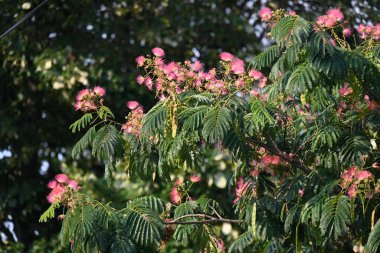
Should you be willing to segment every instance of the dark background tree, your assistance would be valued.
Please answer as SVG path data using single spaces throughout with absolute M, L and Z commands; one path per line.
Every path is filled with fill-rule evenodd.
M 100 198 L 105 195 L 114 194 L 115 203 L 121 202 L 128 198 L 125 194 L 102 186 L 103 166 L 85 158 L 74 164 L 70 157 L 70 148 L 78 137 L 72 134 L 67 126 L 79 115 L 74 112 L 73 103 L 76 92 L 85 86 L 101 85 L 107 89 L 107 101 L 120 121 L 127 113 L 125 102 L 132 99 L 137 100 L 147 107 L 153 104 L 154 98 L 135 83 L 136 67 L 134 57 L 149 53 L 151 48 L 159 46 L 165 49 L 170 59 L 176 60 L 195 57 L 210 65 L 217 61 L 217 53 L 223 49 L 248 59 L 268 44 L 263 26 L 256 14 L 263 5 L 260 1 L 230 1 L 222 0 L 206 1 L 202 0 L 186 1 L 177 0 L 125 1 L 56 0 L 48 2 L 31 18 L 0 41 L 0 57 L 2 66 L 0 72 L 0 229 L 1 236 L 0 246 L 6 249 L 10 242 L 18 241 L 25 246 L 24 251 L 35 249 L 36 240 L 50 241 L 55 239 L 58 231 L 57 223 L 39 224 L 38 217 L 48 205 L 45 199 L 47 193 L 46 184 L 63 167 L 92 184 L 93 193 Z M 307 12 L 311 20 L 331 7 L 342 7 L 347 20 L 356 24 L 370 20 L 375 23 L 380 21 L 379 12 L 380 1 L 320 1 L 270 1 L 267 5 L 274 9 L 283 8 L 301 13 Z M 0 27 L 1 33 L 38 5 L 40 1 L 4 1 L 0 2 Z M 94 172 L 97 177 L 87 180 L 90 172 Z

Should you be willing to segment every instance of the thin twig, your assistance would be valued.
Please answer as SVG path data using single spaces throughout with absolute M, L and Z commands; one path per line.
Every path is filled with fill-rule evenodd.
M 187 214 L 189 215 L 185 215 L 181 216 L 169 221 L 164 221 L 165 224 L 203 224 L 220 223 L 224 222 L 231 223 L 236 223 L 238 224 L 242 222 L 241 220 L 236 220 L 223 218 L 219 218 L 204 214 Z M 204 218 L 204 220 L 180 221 L 185 218 Z

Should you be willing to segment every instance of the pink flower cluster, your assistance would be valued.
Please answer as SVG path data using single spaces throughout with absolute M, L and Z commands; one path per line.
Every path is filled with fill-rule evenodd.
M 205 71 L 203 63 L 197 60 L 193 63 L 189 61 L 182 62 L 172 62 L 166 63 L 164 59 L 165 53 L 160 47 L 152 49 L 153 57 L 138 56 L 136 59 L 137 66 L 144 67 L 147 73 L 145 76 L 140 75 L 136 78 L 139 85 L 144 85 L 150 90 L 154 90 L 161 99 L 165 99 L 169 96 L 180 93 L 192 89 L 202 92 L 206 91 L 219 94 L 227 94 L 232 91 L 238 90 L 242 92 L 246 91 L 249 93 L 253 86 L 261 88 L 266 85 L 267 79 L 262 73 L 256 70 L 251 70 L 247 73 L 245 69 L 245 65 L 244 61 L 227 52 L 222 52 L 219 56 L 221 60 L 221 68 L 219 72 L 214 68 Z
M 331 28 L 337 25 L 339 21 L 340 22 L 343 21 L 344 17 L 343 13 L 337 8 L 333 9 L 331 9 L 327 11 L 326 15 L 320 16 L 318 17 L 317 22 L 320 26 L 328 28 Z
M 377 25 L 369 25 L 367 26 L 363 24 L 360 24 L 357 29 L 357 30 L 359 33 L 361 38 L 364 39 L 369 39 L 380 40 L 380 23 L 375 24 Z
M 50 181 L 47 186 L 48 188 L 52 189 L 48 196 L 47 197 L 48 202 L 51 203 L 56 202 L 60 202 L 62 199 L 65 193 L 70 189 L 77 190 L 78 188 L 78 183 L 74 180 L 70 180 L 68 176 L 64 174 L 58 174 L 55 176 L 55 180 Z
M 353 93 L 353 89 L 352 88 L 348 86 L 348 83 L 344 83 L 344 84 L 339 90 L 339 94 L 343 96 L 346 96 L 352 93 Z
M 363 181 L 370 180 L 374 178 L 373 174 L 367 170 L 358 170 L 357 166 L 352 166 L 341 175 L 342 181 L 342 187 L 346 188 L 347 187 L 348 187 L 347 191 L 347 195 L 351 198 L 352 198 L 356 197 L 357 193 L 358 185 Z
M 249 188 L 252 184 L 250 181 L 244 181 L 243 177 L 240 177 L 237 183 L 235 190 L 235 199 L 233 200 L 233 204 L 236 204 L 240 199 L 243 196 L 248 192 Z M 252 195 L 255 195 L 255 188 L 253 188 Z
M 264 155 L 263 157 L 262 155 L 261 162 L 268 165 L 276 165 L 280 164 L 280 157 L 278 156 Z
M 84 112 L 92 110 L 96 110 L 97 107 L 100 102 L 101 105 L 102 101 L 99 99 L 104 96 L 106 92 L 104 88 L 97 86 L 92 89 L 84 89 L 78 92 L 77 96 L 76 97 L 76 102 L 74 106 L 75 110 L 80 110 Z
M 126 134 L 131 134 L 139 137 L 142 126 L 142 119 L 144 115 L 143 111 L 143 107 L 136 101 L 130 101 L 128 102 L 127 103 L 127 107 L 131 110 L 132 110 L 126 118 L 127 118 L 127 120 L 125 124 L 123 124 L 122 129 Z
M 262 21 L 268 21 L 272 18 L 273 14 L 271 9 L 267 7 L 262 8 L 259 12 L 259 17 L 260 17 Z

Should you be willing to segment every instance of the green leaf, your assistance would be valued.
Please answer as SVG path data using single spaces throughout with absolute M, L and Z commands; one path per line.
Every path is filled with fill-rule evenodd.
M 369 235 L 369 237 L 365 248 L 368 252 L 369 253 L 374 253 L 378 252 L 379 247 L 380 243 L 380 220 L 378 220 Z
M 105 106 L 100 106 L 98 110 L 98 114 L 100 119 L 105 120 L 108 118 L 110 118 L 114 119 L 115 117 L 111 110 L 109 110 L 111 109 Z
M 329 236 L 329 237 L 333 236 L 336 240 L 343 235 L 348 231 L 348 227 L 351 223 L 351 210 L 349 198 L 345 195 L 337 195 L 339 196 L 334 196 L 327 200 L 322 209 L 322 215 L 320 227 L 323 235 Z
M 306 63 L 299 65 L 292 73 L 285 88 L 287 92 L 293 95 L 297 95 L 303 93 L 304 93 L 308 90 L 312 90 L 314 85 L 317 83 L 319 75 L 317 71 L 310 67 L 310 65 Z
M 263 52 L 256 56 L 252 62 L 251 63 L 253 68 L 257 69 L 261 69 L 264 67 L 272 66 L 276 59 L 279 57 L 280 53 L 280 46 L 276 45 L 273 45 Z
M 143 132 L 150 135 L 155 132 L 156 132 L 165 125 L 166 120 L 168 112 L 168 108 L 166 102 L 164 101 L 160 101 L 145 115 L 142 121 L 143 124 L 142 131 Z
M 160 244 L 163 234 L 164 228 L 164 224 L 158 213 L 151 209 L 147 204 L 146 199 L 137 199 L 129 203 L 125 209 L 123 209 L 124 218 L 126 227 L 129 231 L 128 236 L 132 238 L 137 243 L 141 245 L 156 246 Z
M 115 155 L 120 155 L 123 149 L 122 140 L 119 131 L 112 125 L 106 125 L 99 129 L 96 134 L 93 138 L 92 147 L 92 155 L 96 157 L 102 161 L 112 161 Z
M 231 245 L 228 250 L 228 253 L 237 252 L 243 252 L 245 248 L 246 248 L 253 243 L 253 238 L 252 231 L 249 227 L 248 230 L 248 231 L 239 236 Z
M 206 114 L 210 109 L 210 107 L 205 105 L 203 105 L 196 107 L 192 108 L 188 108 L 183 111 L 179 114 L 179 119 L 180 121 L 183 125 L 183 129 L 186 131 L 196 131 L 202 124 L 202 122 Z
M 204 119 L 204 125 L 202 133 L 204 138 L 210 142 L 216 142 L 222 140 L 223 138 L 231 127 L 232 121 L 232 111 L 226 108 L 220 107 L 218 108 L 213 109 L 207 113 Z
M 47 210 L 40 216 L 39 221 L 40 222 L 47 222 L 47 220 L 55 217 L 55 209 L 56 209 L 60 206 L 59 202 L 53 202 Z
M 82 117 L 72 124 L 71 124 L 69 128 L 71 129 L 73 133 L 79 131 L 87 126 L 91 121 L 93 117 L 92 113 L 87 113 L 82 116 Z
M 277 44 L 283 46 L 286 44 L 299 44 L 303 42 L 307 39 L 310 30 L 310 26 L 309 22 L 297 15 L 290 15 L 281 19 L 274 27 L 271 31 L 271 37 L 276 40 Z
M 95 126 L 93 127 L 91 127 L 86 133 L 75 145 L 72 150 L 72 151 L 71 155 L 73 159 L 78 158 L 82 151 L 88 147 L 92 142 L 96 133 L 96 131 Z

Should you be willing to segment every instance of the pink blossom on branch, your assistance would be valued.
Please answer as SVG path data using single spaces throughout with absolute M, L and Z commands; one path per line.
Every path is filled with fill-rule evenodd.
M 232 61 L 235 57 L 230 53 L 226 52 L 222 52 L 219 54 L 219 58 L 223 61 L 229 62 Z
M 132 110 L 133 110 L 140 106 L 140 104 L 136 101 L 128 101 L 127 103 L 127 107 Z
M 165 55 L 165 53 L 163 49 L 162 48 L 156 47 L 157 48 L 153 48 L 152 51 L 153 54 L 158 57 L 164 57 Z
M 96 95 L 100 96 L 104 96 L 106 93 L 105 89 L 99 86 L 95 86 L 97 87 L 94 87 L 93 91 L 94 91 Z
M 263 21 L 267 21 L 271 19 L 273 15 L 272 12 L 272 10 L 270 8 L 266 7 L 262 8 L 259 12 L 259 16 L 262 20 Z
M 245 72 L 244 65 L 244 61 L 240 59 L 234 59 L 231 63 L 231 69 L 233 73 L 239 75 L 239 74 L 243 74 Z
M 58 180 L 56 181 L 60 183 L 64 183 L 68 180 L 68 176 L 65 174 L 57 174 L 55 177 L 55 179 Z
M 135 60 L 136 62 L 138 67 L 142 67 L 143 66 L 145 61 L 145 57 L 143 56 L 138 56 L 138 58 L 137 56 Z
M 331 18 L 335 19 L 337 21 L 343 21 L 344 17 L 343 13 L 341 12 L 339 8 L 333 8 L 335 9 L 331 9 L 326 12 L 327 16 L 329 16 Z
M 196 183 L 200 181 L 201 179 L 201 177 L 196 175 L 191 175 L 190 177 L 190 181 L 194 183 Z
M 177 187 L 173 187 L 170 193 L 170 198 L 173 204 L 177 204 L 181 203 L 181 198 L 182 198 L 181 194 L 178 190 Z

